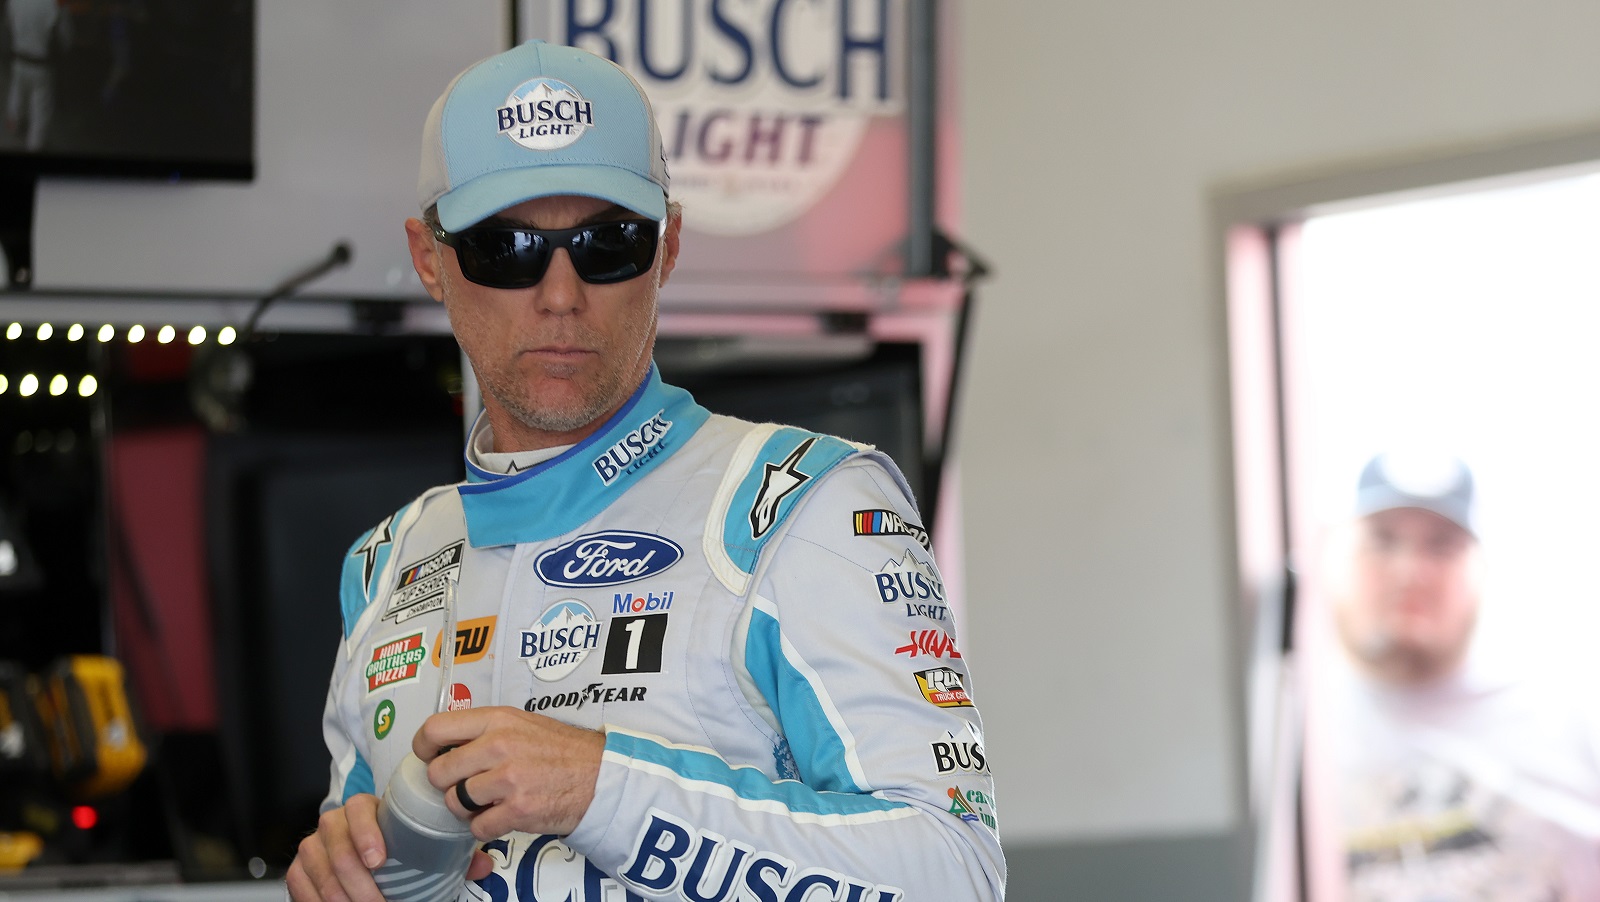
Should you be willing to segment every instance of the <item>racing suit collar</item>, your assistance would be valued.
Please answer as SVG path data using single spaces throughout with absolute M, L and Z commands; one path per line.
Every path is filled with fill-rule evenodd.
M 638 479 L 680 449 L 711 415 L 685 390 L 663 383 L 653 362 L 644 381 L 619 411 L 590 436 L 553 458 L 516 474 L 495 474 L 467 463 L 468 481 L 459 487 L 470 545 L 480 547 L 541 541 L 568 533 L 606 508 Z

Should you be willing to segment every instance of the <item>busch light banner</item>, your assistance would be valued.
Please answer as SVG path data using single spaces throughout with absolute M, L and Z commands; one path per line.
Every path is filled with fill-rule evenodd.
M 660 125 L 673 197 L 684 205 L 685 228 L 694 238 L 672 282 L 729 274 L 778 276 L 789 282 L 845 278 L 858 282 L 864 274 L 896 272 L 907 226 L 906 0 L 521 0 L 518 40 L 537 38 L 575 45 L 615 60 L 635 76 L 650 97 Z

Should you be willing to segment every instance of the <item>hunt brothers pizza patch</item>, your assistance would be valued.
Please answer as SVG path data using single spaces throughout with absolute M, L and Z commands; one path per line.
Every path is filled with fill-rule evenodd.
M 420 664 L 427 658 L 427 651 L 424 647 L 422 631 L 374 647 L 371 659 L 365 670 L 369 692 L 417 677 Z

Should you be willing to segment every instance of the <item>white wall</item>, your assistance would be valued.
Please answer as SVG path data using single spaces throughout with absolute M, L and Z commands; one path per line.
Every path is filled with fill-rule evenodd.
M 968 4 L 961 42 L 965 121 L 965 239 L 993 263 L 998 276 L 982 290 L 960 428 L 971 621 L 963 644 L 975 663 L 1009 843 L 1234 829 L 1242 822 L 1232 578 L 1226 380 L 1220 250 L 1210 204 L 1226 186 L 1325 175 L 1400 160 L 1432 157 L 1600 127 L 1600 5 L 1574 0 L 1511 4 L 1481 0 L 1355 0 L 1324 4 L 1226 0 L 1200 4 L 1124 2 Z

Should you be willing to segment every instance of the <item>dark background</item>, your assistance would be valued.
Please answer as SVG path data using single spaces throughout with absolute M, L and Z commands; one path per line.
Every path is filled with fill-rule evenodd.
M 342 558 L 356 537 L 427 487 L 461 479 L 463 433 L 459 350 L 450 336 L 267 335 L 242 349 L 124 342 L 23 339 L 1 345 L 0 372 L 97 372 L 102 388 L 93 398 L 0 395 L 0 452 L 7 462 L 0 484 L 0 515 L 38 560 L 36 580 L 0 580 L 0 657 L 37 672 L 65 653 L 112 653 L 151 672 L 130 668 L 128 689 L 137 710 L 146 711 L 150 763 L 131 791 L 101 802 L 103 822 L 85 837 L 58 836 L 50 849 L 53 864 L 175 859 L 188 879 L 238 878 L 257 857 L 271 873 L 288 865 L 328 786 L 328 762 L 319 724 L 340 628 L 338 585 Z M 919 349 L 909 345 L 880 345 L 865 358 L 809 364 L 737 360 L 710 367 L 663 363 L 663 378 L 688 388 L 711 410 L 760 421 L 784 422 L 877 445 L 895 457 L 919 493 L 923 477 Z M 203 447 L 204 471 L 150 473 L 204 499 L 188 513 L 111 510 L 107 454 L 133 440 L 165 435 L 196 436 Z M 153 588 L 181 556 L 163 552 L 150 533 L 186 534 L 172 518 L 195 520 L 187 534 L 203 536 L 198 578 L 213 640 L 210 648 L 184 648 L 171 631 L 129 629 L 179 615 L 184 601 Z M 161 687 L 207 680 L 216 687 L 215 716 L 164 727 L 172 701 Z M 234 395 L 207 394 L 204 377 L 225 353 L 248 364 L 249 387 Z M 214 429 L 200 413 L 226 406 L 232 428 Z M 687 359 L 664 340 L 662 360 Z M 133 564 L 113 568 L 116 553 Z

